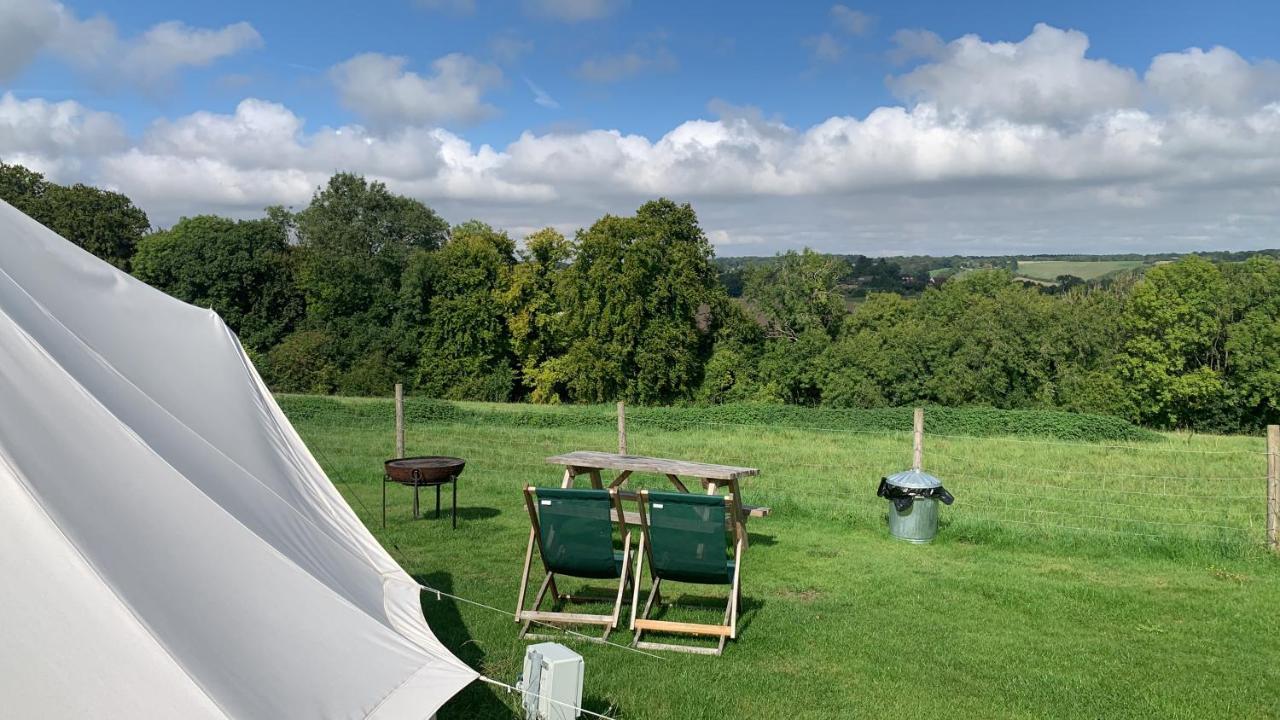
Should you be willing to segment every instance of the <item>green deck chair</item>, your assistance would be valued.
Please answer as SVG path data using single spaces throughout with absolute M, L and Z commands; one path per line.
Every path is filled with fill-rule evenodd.
M 605 626 L 602 641 L 618 626 L 622 601 L 631 575 L 631 538 L 616 489 L 552 489 L 527 486 L 524 491 L 531 527 L 520 587 L 515 620 L 521 624 L 520 637 L 538 637 L 527 632 L 531 624 L 570 625 L 584 624 Z M 616 579 L 618 583 L 612 615 L 600 615 L 539 610 L 549 588 L 555 602 L 600 601 L 600 597 L 560 595 L 555 582 L 556 575 L 592 579 Z M 536 545 L 546 573 L 530 610 L 525 610 L 525 597 L 532 567 L 532 557 Z M 623 545 L 621 553 L 613 549 L 614 514 Z
M 641 534 L 638 564 L 632 602 L 631 628 L 634 632 L 633 647 L 647 648 L 720 655 L 728 638 L 735 638 L 740 595 L 740 578 L 744 540 L 739 534 L 739 524 L 730 521 L 740 511 L 733 495 L 720 496 L 641 490 L 639 498 Z M 672 622 L 648 619 L 653 606 L 660 595 L 663 580 L 685 583 L 727 585 L 730 591 L 723 622 L 719 625 Z M 718 637 L 718 644 L 715 648 L 640 641 L 645 631 Z M 639 580 L 646 558 L 649 562 L 652 585 L 642 612 L 637 616 L 639 600 Z

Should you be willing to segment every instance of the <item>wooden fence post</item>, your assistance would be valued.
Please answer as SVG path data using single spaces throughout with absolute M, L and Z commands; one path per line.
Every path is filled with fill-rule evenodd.
M 1267 425 L 1267 476 L 1268 480 L 1267 503 L 1267 541 L 1269 546 L 1273 551 L 1280 552 L 1280 425 Z
M 618 453 L 622 455 L 627 455 L 627 440 L 626 429 L 625 404 L 622 400 L 617 402 L 617 421 L 618 443 Z
M 912 468 L 919 471 L 922 467 L 924 424 L 924 412 L 923 408 L 915 408 L 913 416 L 913 453 Z
M 395 383 L 395 457 L 400 458 L 405 457 L 405 440 L 403 396 L 403 385 L 400 383 Z

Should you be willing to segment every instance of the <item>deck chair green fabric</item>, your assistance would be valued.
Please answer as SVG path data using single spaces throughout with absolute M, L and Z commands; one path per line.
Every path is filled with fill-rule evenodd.
M 634 632 L 633 646 L 721 655 L 728 638 L 735 638 L 740 592 L 740 579 L 743 539 L 738 534 L 739 525 L 731 520 L 739 510 L 734 496 L 702 495 L 687 493 L 652 492 L 647 490 L 640 493 L 640 557 L 633 594 L 631 627 Z M 719 625 L 670 622 L 648 619 L 664 580 L 675 582 L 730 586 L 730 591 L 723 623 Z M 640 639 L 645 631 L 718 637 L 717 648 L 644 642 Z M 637 615 L 639 604 L 639 581 L 646 558 L 649 563 L 652 585 L 643 610 Z
M 616 489 L 560 489 L 525 487 L 525 495 L 531 526 L 516 610 L 516 622 L 523 623 L 519 635 L 526 638 L 531 623 L 558 625 L 587 624 L 604 626 L 603 640 L 619 623 L 621 604 L 631 572 L 631 537 Z M 551 591 L 552 603 L 599 599 L 589 597 L 577 598 L 559 593 L 555 581 L 556 575 L 590 579 L 616 579 L 618 583 L 612 615 L 599 615 L 539 610 L 547 592 Z M 524 605 L 535 544 L 545 569 L 545 576 L 532 604 L 532 610 L 525 610 Z M 623 546 L 622 552 L 614 550 L 614 515 Z

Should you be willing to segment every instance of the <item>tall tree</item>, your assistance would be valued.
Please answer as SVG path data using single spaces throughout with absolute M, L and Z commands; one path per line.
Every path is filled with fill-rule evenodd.
M 150 227 L 147 215 L 124 194 L 81 184 L 64 186 L 46 181 L 41 175 L 20 166 L 0 164 L 0 197 L 66 239 L 121 269 L 128 270 L 137 244 Z
M 346 392 L 368 392 L 404 373 L 418 360 L 418 327 L 397 322 L 402 279 L 414 253 L 434 250 L 448 238 L 448 225 L 434 211 L 416 200 L 391 193 L 384 184 L 341 172 L 315 193 L 311 204 L 292 218 L 297 237 L 297 279 L 307 305 L 306 329 L 325 333 L 336 345 L 332 354 L 342 371 L 353 370 L 353 374 L 338 382 Z
M 448 241 L 439 251 L 416 254 L 410 274 L 421 293 L 418 307 L 425 307 L 421 352 L 418 360 L 416 391 L 435 397 L 503 401 L 510 399 L 515 379 L 509 331 L 503 315 L 503 299 L 514 258 L 514 244 L 506 234 L 478 221 L 470 221 L 454 228 Z
M 291 331 L 303 315 L 303 301 L 294 281 L 293 266 L 286 228 L 271 219 L 239 221 L 213 216 L 200 216 L 181 220 L 170 229 L 154 233 L 143 238 L 133 259 L 133 273 L 142 280 L 187 302 L 215 309 L 238 334 L 246 347 L 259 353 L 265 353 Z
M 1122 320 L 1122 329 L 1126 337 L 1117 360 L 1117 372 L 1124 381 L 1139 420 L 1170 426 L 1197 425 L 1197 420 L 1213 413 L 1225 396 L 1223 378 L 1226 361 L 1225 317 L 1228 312 L 1227 286 L 1218 267 L 1200 257 L 1190 256 L 1176 262 L 1153 268 L 1134 289 L 1128 300 Z
M 841 259 L 820 254 L 806 248 L 801 252 L 790 251 L 777 257 L 774 262 L 750 267 L 747 272 L 743 296 L 751 309 L 759 318 L 766 338 L 757 366 L 762 398 L 797 404 L 816 405 L 822 401 L 822 373 L 817 361 L 829 347 L 847 313 L 842 295 L 837 290 L 837 281 L 849 271 L 848 263 Z
M 575 402 L 599 402 L 622 397 L 641 402 L 667 402 L 692 395 L 699 382 L 726 299 L 712 262 L 713 252 L 691 206 L 662 199 L 644 204 L 633 217 L 606 216 L 578 235 L 574 244 L 574 261 L 562 276 L 560 296 L 564 312 L 564 328 L 572 343 L 566 353 L 546 365 L 548 380 Z
M 509 285 L 501 296 L 512 344 L 512 351 L 520 364 L 522 384 L 533 402 L 555 402 L 560 399 L 554 390 L 554 372 L 548 378 L 545 365 L 553 358 L 563 353 L 566 345 L 560 321 L 560 306 L 557 294 L 557 286 L 572 253 L 571 245 L 559 232 L 551 228 L 545 228 L 527 237 L 518 262 L 512 269 Z

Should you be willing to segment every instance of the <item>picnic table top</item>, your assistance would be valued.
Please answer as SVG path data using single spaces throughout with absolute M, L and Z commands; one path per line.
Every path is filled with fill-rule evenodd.
M 757 468 L 711 464 L 670 459 L 592 451 L 575 451 L 546 458 L 547 463 L 577 468 L 610 469 L 622 471 L 643 472 L 719 480 L 732 480 L 760 474 Z

